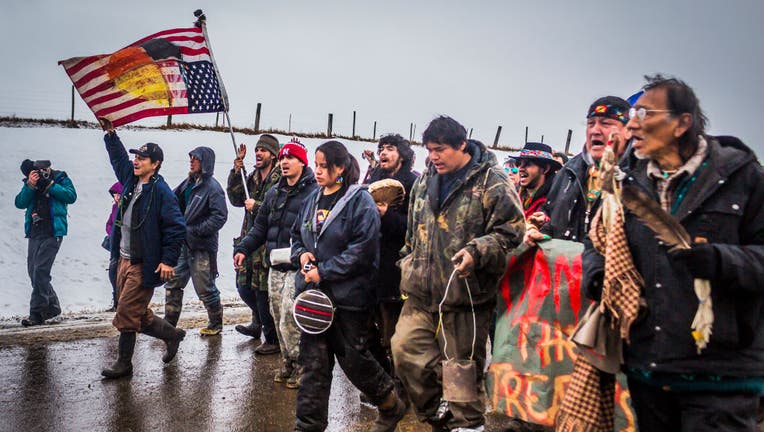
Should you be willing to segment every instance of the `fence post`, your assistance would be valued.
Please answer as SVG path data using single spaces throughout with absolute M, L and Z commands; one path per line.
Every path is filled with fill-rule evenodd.
M 289 116 L 288 131 L 291 135 L 291 127 L 292 115 L 290 112 Z
M 74 118 L 75 100 L 75 89 L 74 85 L 72 85 L 71 90 L 71 115 L 70 119 L 72 123 L 74 122 Z
M 377 121 L 374 121 L 373 130 L 373 140 L 377 141 L 376 140 L 376 135 Z
M 216 127 L 217 129 L 219 122 L 219 112 L 216 112 L 215 128 Z
M 416 134 L 416 129 L 417 125 L 415 124 L 413 124 L 413 131 L 411 141 L 413 141 L 413 138 Z
M 544 141 L 544 136 L 542 133 L 540 142 L 543 143 Z
M 410 130 L 409 141 L 412 141 L 413 139 L 413 123 L 410 123 Z
M 524 142 L 527 143 L 528 141 L 528 128 L 526 125 L 525 130 L 525 138 Z
M 473 128 L 470 128 L 469 134 L 468 137 L 470 139 L 472 138 Z
M 354 109 L 353 114 L 352 133 L 351 137 L 355 138 L 356 134 L 355 132 L 356 130 L 356 112 Z
M 565 147 L 565 154 L 568 154 L 569 150 L 570 142 L 571 144 L 572 131 L 573 130 L 569 129 L 567 135 Z
M 254 133 L 258 133 L 260 129 L 261 108 L 261 103 L 257 103 L 256 110 L 255 122 L 254 127 Z
M 327 135 L 328 138 L 332 137 L 333 119 L 333 114 L 329 112 L 328 116 Z
M 497 148 L 500 136 L 502 130 L 502 126 L 500 125 L 497 130 L 493 146 L 493 148 Z
M 166 125 L 168 128 L 171 127 L 172 121 L 172 115 L 168 115 L 167 117 L 167 121 Z

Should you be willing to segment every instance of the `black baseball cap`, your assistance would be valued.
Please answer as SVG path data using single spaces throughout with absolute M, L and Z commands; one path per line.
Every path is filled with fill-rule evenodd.
M 149 142 L 143 145 L 137 149 L 133 149 L 129 150 L 130 153 L 138 155 L 144 157 L 148 157 L 153 162 L 159 161 L 163 161 L 163 152 L 159 145 L 154 143 Z

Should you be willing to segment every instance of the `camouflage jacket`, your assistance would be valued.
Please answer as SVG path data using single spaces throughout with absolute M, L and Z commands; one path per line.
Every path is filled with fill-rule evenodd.
M 470 298 L 464 281 L 468 282 L 473 304 L 490 307 L 495 303 L 499 281 L 506 269 L 510 251 L 523 241 L 525 222 L 518 196 L 507 177 L 497 165 L 495 156 L 477 141 L 471 141 L 470 152 L 475 162 L 462 180 L 458 180 L 439 208 L 435 208 L 438 201 L 439 177 L 432 165 L 414 184 L 410 197 L 406 241 L 401 251 L 401 291 L 412 301 L 433 312 L 437 311 L 454 267 L 450 258 L 465 246 L 475 261 L 475 268 L 467 279 L 454 278 L 443 306 L 444 310 L 470 308 Z
M 258 169 L 247 176 L 247 185 L 251 199 L 255 199 L 255 205 L 252 211 L 245 211 L 240 236 L 232 240 L 235 248 L 253 225 L 254 220 L 268 190 L 281 179 L 281 168 L 276 164 L 265 181 L 261 180 Z M 267 290 L 267 265 L 265 259 L 265 248 L 261 247 L 253 252 L 244 263 L 241 270 L 237 271 L 237 286 L 241 287 L 248 285 L 253 289 Z M 241 174 L 232 169 L 229 174 L 227 184 L 227 193 L 230 203 L 236 207 L 243 207 L 246 199 L 245 192 L 241 179 Z

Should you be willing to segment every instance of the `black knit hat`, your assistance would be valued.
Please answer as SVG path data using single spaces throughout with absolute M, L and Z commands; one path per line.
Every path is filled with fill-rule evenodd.
M 259 139 L 254 148 L 261 147 L 268 151 L 272 153 L 274 157 L 278 157 L 279 152 L 280 148 L 278 140 L 273 136 L 269 134 L 262 134 Z
M 614 119 L 626 124 L 629 120 L 628 113 L 631 106 L 627 101 L 619 97 L 613 96 L 606 96 L 598 99 L 591 104 L 587 112 L 587 118 L 598 117 L 602 117 Z

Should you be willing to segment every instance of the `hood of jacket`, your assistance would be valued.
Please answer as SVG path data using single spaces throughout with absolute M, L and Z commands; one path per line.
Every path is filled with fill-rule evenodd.
M 123 188 L 122 184 L 118 181 L 117 181 L 109 188 L 108 192 L 110 196 L 116 193 L 121 195 L 123 192 Z
M 201 146 L 196 148 L 189 152 L 189 156 L 192 156 L 200 160 L 201 164 L 202 172 L 202 177 L 208 177 L 214 175 L 215 155 L 214 151 L 210 147 Z

